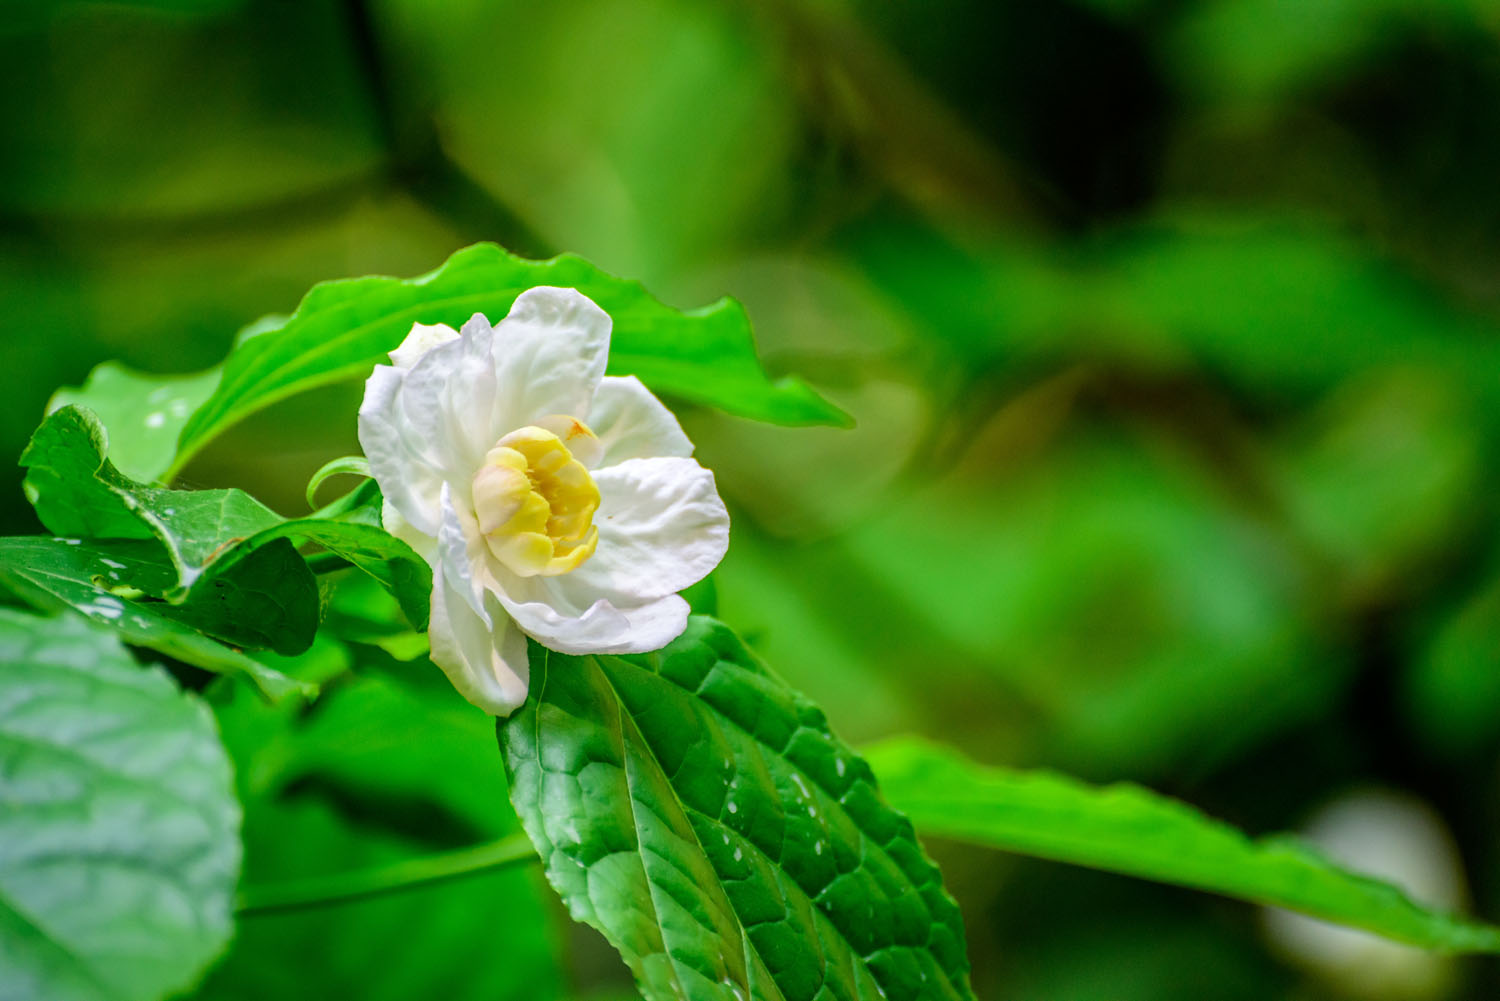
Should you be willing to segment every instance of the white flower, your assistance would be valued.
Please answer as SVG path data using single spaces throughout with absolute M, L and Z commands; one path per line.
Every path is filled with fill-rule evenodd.
M 497 327 L 477 313 L 459 331 L 418 324 L 391 357 L 394 367 L 378 366 L 368 381 L 359 414 L 359 438 L 385 499 L 384 526 L 418 550 L 433 568 L 430 655 L 467 699 L 494 715 L 508 715 L 525 700 L 528 676 L 526 635 L 564 654 L 635 653 L 659 649 L 684 631 L 689 607 L 676 593 L 708 575 L 726 552 L 729 526 L 712 474 L 691 458 L 692 447 L 673 415 L 636 379 L 604 376 L 612 320 L 577 290 L 540 286 L 523 293 Z

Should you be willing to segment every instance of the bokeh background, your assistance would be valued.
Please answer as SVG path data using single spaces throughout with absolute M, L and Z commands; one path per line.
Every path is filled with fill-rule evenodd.
M 150 372 L 193 371 L 221 360 L 238 329 L 266 312 L 288 312 L 315 281 L 364 273 L 419 274 L 478 239 L 536 257 L 572 250 L 686 308 L 731 293 L 748 306 L 768 368 L 801 374 L 857 418 L 855 430 L 770 428 L 683 406 L 682 418 L 734 510 L 734 546 L 716 577 L 718 610 L 856 743 L 907 730 L 949 740 L 980 760 L 1147 783 L 1256 833 L 1300 829 L 1433 901 L 1500 918 L 1500 102 L 1500 5 L 1490 0 L 356 0 L 74 3 L 0 2 L 0 455 L 18 456 L 52 392 L 113 357 Z M 1203 895 L 930 841 L 965 911 L 979 996 L 998 1001 L 1140 1001 L 1494 998 L 1495 965 L 1376 948 Z M 318 651 L 326 676 L 353 675 L 310 714 L 272 719 L 243 692 L 218 705 L 247 801 L 248 880 L 308 875 L 469 843 L 513 829 L 488 723 L 411 665 L 369 663 L 374 649 Z M 596 935 L 570 925 L 535 873 L 513 871 L 312 913 L 246 917 L 236 946 L 201 998 L 629 998 L 625 971 Z M 356 386 L 290 401 L 228 436 L 185 472 L 189 485 L 242 485 L 289 515 L 318 464 L 354 450 Z M 8 459 L 0 488 L 4 532 L 38 531 Z

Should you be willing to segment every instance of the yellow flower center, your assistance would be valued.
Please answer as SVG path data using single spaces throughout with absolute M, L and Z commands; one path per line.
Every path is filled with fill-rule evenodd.
M 599 533 L 592 520 L 600 502 L 600 493 L 586 466 L 575 457 L 575 452 L 589 453 L 598 447 L 598 439 L 587 426 L 572 417 L 550 417 L 506 434 L 490 449 L 472 483 L 473 503 L 479 526 L 494 557 L 519 576 L 559 575 L 576 569 L 595 552 Z

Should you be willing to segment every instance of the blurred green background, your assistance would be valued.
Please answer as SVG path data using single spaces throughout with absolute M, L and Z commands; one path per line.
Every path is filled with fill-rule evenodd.
M 5 385 L 0 454 L 18 456 L 52 392 L 111 357 L 152 372 L 191 371 L 222 359 L 236 330 L 330 277 L 426 272 L 463 244 L 492 239 L 531 257 L 572 250 L 686 308 L 731 293 L 747 305 L 769 368 L 803 375 L 858 419 L 856 430 L 772 428 L 683 407 L 680 415 L 733 509 L 735 541 L 716 579 L 719 612 L 856 742 L 911 729 L 953 742 L 979 760 L 1145 782 L 1256 833 L 1299 828 L 1439 902 L 1500 918 L 1500 4 L 1487 0 L 559 0 L 55 3 L 0 1 L 0 339 Z M 1494 962 L 1444 960 L 1338 940 L 1200 894 L 930 842 L 965 910 L 979 996 L 1010 1001 L 1490 999 L 1500 990 Z M 454 697 L 436 671 L 420 672 L 368 650 L 317 649 L 301 669 L 347 678 L 307 714 L 270 714 L 243 691 L 217 706 L 247 800 L 248 880 L 311 875 L 469 843 L 514 829 L 489 722 Z M 628 998 L 625 970 L 598 937 L 569 923 L 535 871 L 502 873 L 311 913 L 251 917 L 202 998 Z M 354 451 L 355 386 L 290 401 L 228 436 L 185 471 L 188 485 L 242 485 L 289 515 L 321 462 Z M 39 531 L 10 467 L 0 499 L 6 534 Z

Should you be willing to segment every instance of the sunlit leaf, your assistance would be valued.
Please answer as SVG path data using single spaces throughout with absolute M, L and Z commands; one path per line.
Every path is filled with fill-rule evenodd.
M 105 433 L 91 412 L 70 406 L 50 414 L 21 458 L 28 471 L 25 486 L 44 525 L 60 536 L 112 539 L 155 539 L 176 568 L 176 578 L 155 588 L 135 585 L 184 609 L 181 619 L 219 638 L 244 647 L 268 648 L 287 655 L 307 648 L 318 625 L 319 599 L 312 575 L 290 540 L 316 543 L 348 560 L 391 590 L 414 626 L 425 629 L 431 583 L 428 565 L 404 543 L 385 532 L 379 522 L 379 493 L 371 481 L 308 518 L 285 520 L 241 490 L 174 490 L 136 483 L 121 474 L 106 457 Z
M 137 372 L 115 361 L 97 365 L 80 388 L 59 388 L 49 404 L 49 412 L 70 405 L 85 407 L 95 413 L 108 431 L 110 461 L 126 476 L 147 483 L 159 477 L 170 467 L 177 451 L 177 439 L 189 416 L 211 395 L 222 374 L 218 368 L 190 375 L 156 375 Z
M 871 748 L 866 752 L 892 802 L 910 815 L 924 833 L 969 841 L 1009 851 L 1192 887 L 1299 912 L 1424 947 L 1454 952 L 1500 952 L 1500 929 L 1435 912 L 1415 904 L 1394 886 L 1341 869 L 1295 839 L 1284 837 L 1255 840 L 1178 802 L 1126 783 L 1098 789 L 1059 774 L 986 767 L 967 760 L 952 750 L 906 737 Z
M 313 288 L 283 326 L 242 343 L 227 360 L 221 385 L 184 427 L 174 468 L 178 468 L 215 436 L 247 415 L 294 394 L 341 380 L 363 378 L 403 340 L 414 322 L 460 326 L 477 311 L 497 323 L 522 291 L 540 285 L 575 287 L 596 301 L 613 319 L 610 372 L 637 375 L 653 389 L 750 417 L 786 424 L 840 423 L 842 413 L 794 378 L 772 382 L 760 367 L 744 308 L 727 299 L 701 309 L 679 312 L 655 300 L 640 285 L 607 274 L 571 254 L 540 262 L 518 258 L 491 244 L 479 244 L 456 253 L 438 270 L 412 279 L 369 277 L 323 283 Z
M 90 412 L 70 405 L 48 415 L 20 459 L 28 471 L 25 486 L 40 519 L 49 530 L 60 536 L 123 539 L 157 538 L 178 570 L 180 589 L 190 588 L 208 563 L 231 544 L 278 524 L 280 517 L 242 490 L 173 490 L 136 483 L 121 473 L 105 455 L 108 446 L 102 426 Z
M 134 600 L 143 590 L 131 581 L 149 584 L 171 579 L 173 571 L 152 543 L 21 537 L 0 539 L 0 588 L 45 611 L 69 607 L 118 632 L 125 642 L 149 648 L 213 672 L 247 675 L 269 699 L 279 699 L 290 693 L 312 694 L 314 689 L 289 678 L 249 656 L 205 636 L 198 627 L 181 622 L 182 608 L 165 602 Z
M 162 670 L 137 665 L 116 640 L 72 615 L 50 620 L 0 608 L 0 861 L 0 988 L 6 998 L 58 1001 L 153 1001 L 190 985 L 230 940 L 232 899 L 240 865 L 239 812 L 230 771 L 211 716 L 195 697 L 180 692 Z
M 904 818 L 883 804 L 867 765 L 830 734 L 822 712 L 767 673 L 725 626 L 695 617 L 684 636 L 663 651 L 642 657 L 567 657 L 534 648 L 530 700 L 499 729 L 514 802 L 553 882 L 575 917 L 598 928 L 620 950 L 648 999 L 803 999 L 821 996 L 893 1001 L 972 997 L 960 914 Z

